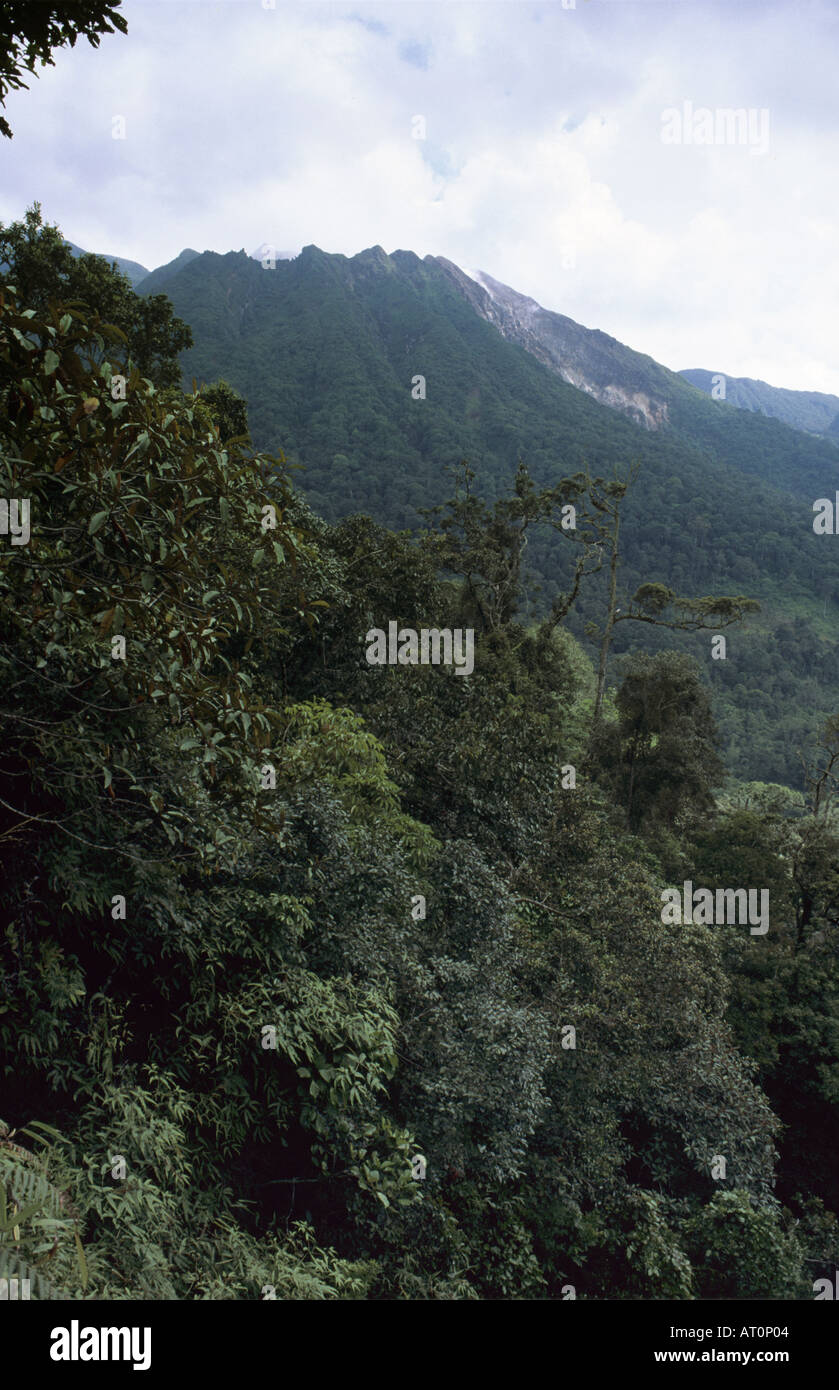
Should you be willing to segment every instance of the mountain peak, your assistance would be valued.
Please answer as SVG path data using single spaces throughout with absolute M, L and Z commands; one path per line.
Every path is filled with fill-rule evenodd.
M 251 258 L 261 263 L 266 260 L 283 261 L 296 259 L 298 252 L 285 249 L 280 249 L 273 243 L 264 242 L 249 254 Z
M 360 252 L 353 259 L 360 262 L 378 264 L 390 268 L 393 263 L 383 247 L 379 245 L 375 245 Z

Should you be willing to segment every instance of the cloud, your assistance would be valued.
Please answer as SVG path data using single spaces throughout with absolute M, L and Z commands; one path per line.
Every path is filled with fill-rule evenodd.
M 423 70 L 428 70 L 431 50 L 430 44 L 424 44 L 413 41 L 407 41 L 398 43 L 397 50 L 399 58 L 404 62 Z
M 352 14 L 348 17 L 352 21 L 360 24 L 369 32 L 386 37 L 391 33 L 390 28 L 378 20 L 365 18 L 357 14 Z
M 794 387 L 839 392 L 839 359 L 832 309 L 839 273 L 834 252 L 839 193 L 831 176 L 836 122 L 834 62 L 839 13 L 831 4 L 598 3 L 579 0 L 574 10 L 554 3 L 332 5 L 280 0 L 272 11 L 251 0 L 217 4 L 126 0 L 129 35 L 105 37 L 98 52 L 80 42 L 8 103 L 15 139 L 5 146 L 0 217 L 12 221 L 36 198 L 72 241 L 153 265 L 169 261 L 186 245 L 222 251 L 267 244 L 296 249 L 310 242 L 348 255 L 374 244 L 440 255 L 483 270 L 550 307 L 607 332 L 673 367 L 702 366 Z M 762 156 L 745 146 L 667 145 L 662 140 L 662 112 L 685 104 L 770 111 L 769 148 Z M 125 140 L 111 139 L 115 115 L 125 119 Z M 415 138 L 418 116 L 425 122 L 425 140 Z

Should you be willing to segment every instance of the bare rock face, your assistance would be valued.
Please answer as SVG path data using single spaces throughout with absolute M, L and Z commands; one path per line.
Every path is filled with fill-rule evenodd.
M 517 343 L 570 384 L 582 390 L 604 404 L 622 412 L 647 429 L 656 430 L 669 422 L 665 392 L 655 392 L 655 378 L 660 373 L 669 374 L 651 359 L 633 351 L 600 331 L 587 329 L 566 316 L 545 309 L 534 300 L 495 280 L 484 272 L 463 270 L 442 257 L 430 258 L 445 270 L 474 309 L 506 338 Z
M 667 423 L 667 407 L 665 402 L 656 402 L 640 390 L 633 392 L 616 385 L 609 385 L 598 391 L 590 391 L 601 402 L 624 412 L 651 430 L 658 429 L 662 424 Z M 589 389 L 587 384 L 581 383 L 582 389 Z

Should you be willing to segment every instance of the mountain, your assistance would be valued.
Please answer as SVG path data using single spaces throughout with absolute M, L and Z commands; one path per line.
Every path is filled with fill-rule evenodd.
M 699 383 L 687 382 L 685 374 L 674 372 L 598 330 L 591 330 L 543 306 L 480 271 L 464 271 L 441 257 L 437 260 L 482 318 L 493 324 L 507 340 L 519 344 L 567 382 L 649 430 L 669 432 L 713 453 L 740 471 L 752 472 L 802 498 L 815 498 L 822 478 L 839 478 L 839 458 L 824 445 L 814 451 L 803 439 L 777 428 L 765 416 L 781 418 L 777 410 L 763 412 L 760 425 L 755 420 L 743 425 L 743 417 L 729 408 L 737 403 L 728 391 L 725 403 L 696 393 Z M 821 420 L 826 426 L 839 411 L 839 398 L 784 391 L 783 396 L 836 401 L 835 411 L 825 405 Z M 790 419 L 784 423 L 801 432 L 802 422 Z
M 142 280 L 149 274 L 147 268 L 136 262 L 125 258 L 117 257 L 98 252 L 94 254 L 102 254 L 109 263 L 116 263 L 117 267 L 129 280 L 133 288 L 137 287 Z M 71 242 L 65 241 L 74 256 L 78 257 L 90 253 Z
M 709 395 L 716 389 L 717 393 L 722 389 L 726 403 L 740 409 L 755 412 L 778 419 L 797 429 L 839 440 L 839 396 L 823 393 L 791 390 L 773 387 L 760 380 L 733 377 L 700 369 L 687 369 L 679 372 L 687 381 Z
M 288 250 L 280 250 L 272 243 L 263 243 L 251 253 L 252 258 L 261 263 L 266 260 L 287 260 L 292 259 L 299 253 Z
M 171 261 L 147 273 L 139 292 L 143 294 L 157 293 L 163 285 L 200 254 L 191 248 L 185 248 Z
M 599 330 L 589 330 L 563 315 L 545 309 L 534 300 L 515 291 L 482 271 L 464 271 L 444 258 L 436 258 L 479 315 L 492 323 L 505 338 L 522 346 L 570 384 L 586 392 L 601 403 L 617 409 L 648 429 L 657 429 L 668 422 L 668 372 L 651 358 L 632 351 Z
M 201 253 L 186 247 L 175 259 L 151 271 L 138 263 L 128 259 L 107 255 L 103 257 L 110 262 L 115 262 L 118 268 L 129 280 L 133 289 L 138 289 L 142 281 L 142 294 L 156 293 L 163 284 Z M 88 253 L 84 249 L 69 241 L 64 241 L 74 256 L 79 257 Z
M 330 255 L 311 245 L 269 270 L 243 252 L 193 254 L 165 279 L 165 292 L 194 333 L 194 347 L 182 357 L 185 381 L 226 378 L 248 401 L 251 432 L 257 448 L 286 452 L 303 492 L 327 520 L 362 511 L 393 528 L 419 527 L 422 509 L 444 501 L 454 488 L 446 470 L 466 457 L 477 472 L 477 487 L 490 501 L 509 490 L 519 458 L 541 486 L 586 466 L 607 476 L 637 459 L 642 472 L 625 505 L 622 580 L 630 595 L 641 581 L 661 581 L 681 593 L 746 593 L 762 601 L 762 616 L 728 635 L 727 660 L 711 662 L 709 636 L 689 637 L 649 628 L 623 637 L 624 645 L 683 646 L 698 655 L 714 693 L 730 764 L 738 775 L 794 782 L 798 775 L 797 747 L 808 742 L 819 719 L 833 709 L 839 676 L 839 542 L 813 533 L 813 502 L 839 488 L 839 457 L 834 446 L 772 419 L 719 403 L 643 354 L 548 311 L 485 276 L 482 284 L 442 258 L 373 247 L 355 256 Z M 545 606 L 567 583 L 570 549 L 550 534 L 534 536 L 527 550 L 539 605 Z M 573 620 L 576 632 L 602 613 L 603 591 L 594 580 L 582 595 Z

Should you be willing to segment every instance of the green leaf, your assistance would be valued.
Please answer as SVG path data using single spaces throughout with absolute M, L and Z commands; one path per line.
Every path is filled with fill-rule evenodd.
M 109 515 L 108 511 L 100 511 L 91 518 L 88 529 L 88 535 L 93 535 L 97 533 L 102 526 Z
M 55 372 L 60 363 L 59 355 L 52 349 L 47 349 L 44 356 L 44 369 L 45 375 L 50 375 Z
M 77 1251 L 83 1291 L 87 1289 L 88 1281 L 88 1267 L 83 1247 L 77 1230 L 74 1230 L 75 1243 Z

